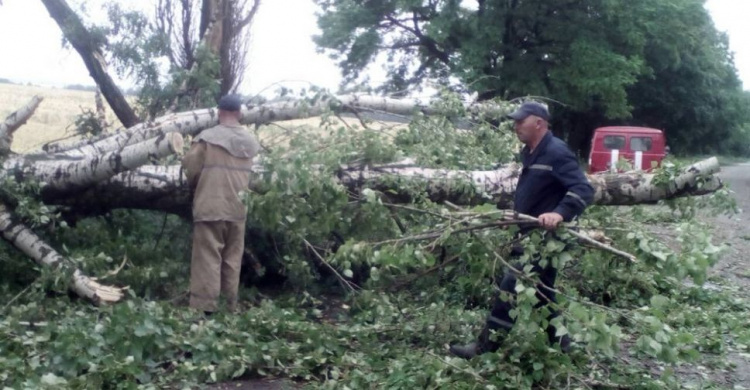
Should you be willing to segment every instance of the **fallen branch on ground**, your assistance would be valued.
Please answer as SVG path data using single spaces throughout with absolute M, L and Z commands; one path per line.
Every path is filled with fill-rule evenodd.
M 0 204 L 0 231 L 3 237 L 28 256 L 35 260 L 37 264 L 62 271 L 71 271 L 72 277 L 70 287 L 76 294 L 97 304 L 106 304 L 118 302 L 123 298 L 125 288 L 121 288 L 102 285 L 84 274 L 56 251 L 48 245 L 29 229 L 22 224 L 15 222 L 4 204 Z

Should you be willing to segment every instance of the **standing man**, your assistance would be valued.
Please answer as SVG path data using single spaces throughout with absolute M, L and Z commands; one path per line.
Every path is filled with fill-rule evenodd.
M 242 100 L 237 95 L 228 95 L 221 98 L 218 105 L 219 125 L 203 131 L 193 139 L 191 148 L 182 161 L 190 187 L 194 189 L 193 206 L 193 239 L 190 286 L 190 307 L 210 314 L 217 310 L 220 293 L 224 296 L 229 310 L 236 309 L 242 254 L 244 250 L 244 236 L 247 211 L 239 195 L 248 188 L 253 160 L 259 149 L 259 142 L 240 122 Z
M 526 102 L 508 116 L 515 121 L 514 128 L 518 139 L 525 145 L 521 152 L 523 168 L 517 184 L 514 200 L 514 210 L 520 213 L 538 217 L 540 227 L 552 231 L 563 221 L 570 221 L 581 214 L 592 201 L 594 191 L 581 169 L 576 158 L 564 142 L 552 135 L 548 128 L 549 114 L 546 107 L 536 102 Z M 512 328 L 514 321 L 510 314 L 513 307 L 512 301 L 503 301 L 498 293 L 491 312 L 477 341 L 464 345 L 452 345 L 449 352 L 457 356 L 468 359 L 483 353 L 496 351 L 499 347 L 501 340 Z M 532 270 L 539 278 L 541 283 L 537 287 L 537 291 L 544 292 L 544 296 L 537 292 L 539 307 L 549 302 L 556 302 L 555 293 L 546 287 L 554 288 L 557 270 L 549 260 L 543 268 L 540 264 L 541 257 L 537 254 L 532 254 Z M 500 290 L 515 296 L 516 275 L 507 270 L 500 283 Z M 554 326 L 549 326 L 547 330 L 550 343 L 559 341 L 561 349 L 565 351 L 569 348 L 569 338 L 565 336 L 556 341 Z M 519 246 L 511 251 L 511 257 L 518 258 L 523 254 L 523 248 Z M 531 228 L 521 229 L 520 234 L 528 233 Z M 555 235 L 550 232 L 545 235 L 545 239 Z M 553 312 L 549 319 L 556 317 L 558 313 Z M 513 268 L 523 269 L 523 266 Z

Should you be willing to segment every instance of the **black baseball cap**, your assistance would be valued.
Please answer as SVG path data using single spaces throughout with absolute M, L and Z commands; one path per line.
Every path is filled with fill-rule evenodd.
M 545 106 L 540 103 L 532 101 L 528 101 L 523 103 L 516 111 L 508 115 L 508 117 L 514 120 L 522 120 L 526 118 L 531 115 L 539 117 L 545 120 L 545 121 L 549 121 L 549 114 L 548 110 Z
M 226 95 L 221 98 L 218 103 L 218 109 L 226 111 L 241 111 L 242 101 L 241 96 L 232 94 L 234 95 Z

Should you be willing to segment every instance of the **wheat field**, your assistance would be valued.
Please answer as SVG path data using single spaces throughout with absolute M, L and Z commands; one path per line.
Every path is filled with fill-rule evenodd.
M 0 84 L 0 118 L 3 119 L 29 102 L 33 96 L 38 95 L 44 99 L 28 122 L 15 132 L 12 148 L 15 153 L 24 153 L 39 149 L 46 143 L 71 136 L 75 133 L 74 128 L 75 118 L 86 110 L 95 110 L 95 96 L 94 92 L 69 90 L 46 87 L 6 84 Z M 107 120 L 120 126 L 119 122 L 110 111 L 107 116 Z

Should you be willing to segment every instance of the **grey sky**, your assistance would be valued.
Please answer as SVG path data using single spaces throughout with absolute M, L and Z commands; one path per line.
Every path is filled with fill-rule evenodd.
M 326 56 L 315 52 L 315 47 L 310 38 L 317 30 L 314 14 L 316 8 L 311 0 L 270 0 L 264 2 L 255 24 L 250 49 L 250 64 L 241 93 L 256 93 L 277 83 L 287 81 L 286 85 L 300 88 L 309 83 L 335 90 L 340 80 L 340 74 L 333 61 Z M 83 84 L 92 85 L 92 81 L 79 57 L 74 51 L 61 49 L 62 36 L 59 29 L 39 0 L 4 0 L 0 10 L 0 53 L 0 77 L 18 81 L 60 86 L 68 84 Z M 707 7 L 712 14 L 718 29 L 729 34 L 731 50 L 735 52 L 735 62 L 746 89 L 750 88 L 750 30 L 745 17 L 750 14 L 750 0 L 708 0 Z M 90 9 L 98 8 L 105 0 L 89 0 Z

